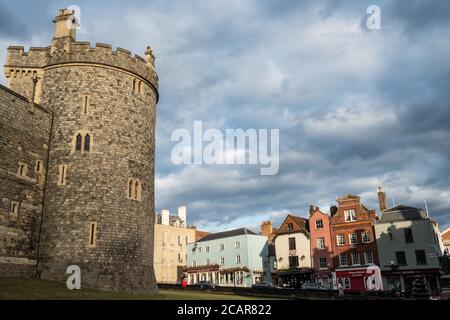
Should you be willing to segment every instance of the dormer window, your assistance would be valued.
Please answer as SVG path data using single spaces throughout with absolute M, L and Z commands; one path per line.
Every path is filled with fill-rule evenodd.
M 292 223 L 288 223 L 287 226 L 287 231 L 292 231 L 293 229 L 293 224 Z

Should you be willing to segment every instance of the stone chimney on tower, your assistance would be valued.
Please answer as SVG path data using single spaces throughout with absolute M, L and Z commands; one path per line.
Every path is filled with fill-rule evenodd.
M 51 54 L 60 53 L 68 53 L 70 50 L 70 43 L 76 41 L 76 30 L 79 25 L 77 20 L 75 16 L 75 11 L 70 9 L 60 9 L 58 14 L 53 21 L 55 25 L 55 29 L 54 36 L 52 41 L 51 50 Z
M 161 214 L 161 224 L 164 225 L 169 225 L 169 217 L 170 213 L 168 209 L 162 209 Z
M 186 220 L 186 206 L 179 206 L 178 209 L 178 217 L 183 221 L 181 226 L 184 227 L 188 226 L 187 225 Z
M 379 187 L 378 190 L 378 198 L 380 210 L 383 211 L 386 209 L 387 209 L 387 205 L 386 194 L 385 189 L 383 187 Z

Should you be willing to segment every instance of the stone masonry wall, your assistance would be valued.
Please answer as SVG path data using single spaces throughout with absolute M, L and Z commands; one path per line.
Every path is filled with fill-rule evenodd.
M 55 20 L 55 34 L 50 47 L 32 48 L 26 53 L 23 47 L 12 46 L 8 48 L 4 71 L 11 89 L 31 99 L 34 86 L 33 78 L 37 79 L 34 101 L 52 111 L 53 117 L 50 144 L 48 148 L 48 170 L 46 185 L 40 185 L 40 196 L 44 194 L 41 229 L 38 252 L 30 249 L 23 253 L 38 253 L 37 274 L 45 279 L 62 281 L 67 279 L 66 269 L 70 265 L 78 265 L 81 269 L 81 285 L 87 287 L 133 293 L 154 293 L 157 289 L 153 266 L 154 186 L 154 167 L 156 104 L 158 100 L 158 77 L 154 68 L 154 57 L 150 47 L 145 52 L 145 59 L 119 48 L 115 52 L 110 45 L 98 44 L 93 49 L 88 42 L 75 42 L 75 33 L 64 21 L 71 18 L 69 10 L 61 10 Z M 34 182 L 31 178 L 2 187 L 7 199 L 20 192 L 30 201 L 36 193 L 31 195 L 20 190 L 32 188 Z M 36 224 L 28 222 L 29 226 L 16 229 L 22 242 L 36 246 L 35 232 L 24 232 Z M 10 113 L 6 119 L 11 123 L 16 121 L 20 123 L 16 133 L 18 145 L 23 139 L 20 129 L 28 123 Z M 8 157 L 24 157 L 15 148 L 2 150 L 2 156 L 9 167 Z M 28 129 L 41 134 L 46 125 L 38 128 L 32 125 Z M 14 230 L 1 229 L 0 234 L 10 235 Z M 5 218 L 5 227 L 10 228 L 14 224 Z M 15 252 L 12 257 L 16 259 L 19 253 Z M 4 107 L 11 113 L 14 109 Z M 86 147 L 88 137 L 91 143 Z M 133 188 L 129 190 L 131 180 Z
M 40 106 L 36 106 L 30 109 L 30 104 L 27 99 L 0 85 L 0 222 L 0 276 L 16 277 L 14 276 L 27 277 L 35 275 L 40 222 L 41 222 L 42 204 L 48 151 L 48 147 L 52 116 L 48 110 Z M 19 173 L 19 164 L 25 164 L 27 169 L 21 177 Z M 12 212 L 12 203 L 17 203 L 17 212 Z M 37 169 L 37 161 L 42 161 Z
M 99 65 L 81 65 L 73 66 L 63 64 L 46 70 L 43 79 L 42 103 L 52 109 L 55 115 L 53 135 L 50 149 L 49 174 L 41 240 L 40 272 L 43 279 L 63 280 L 67 278 L 66 269 L 68 265 L 75 264 L 81 268 L 83 286 L 108 290 L 141 293 L 150 293 L 157 290 L 153 267 L 154 158 L 156 95 L 155 90 L 146 84 L 139 93 L 131 87 L 136 75 L 123 71 Z M 80 131 L 89 133 L 91 137 L 91 152 L 74 151 L 75 135 Z M 141 201 L 128 198 L 128 182 L 130 178 L 139 179 L 142 186 Z M 89 246 L 89 222 L 97 222 L 96 247 Z M 59 165 L 67 165 L 66 185 L 58 185 Z M 87 114 L 83 110 L 83 96 L 90 96 Z

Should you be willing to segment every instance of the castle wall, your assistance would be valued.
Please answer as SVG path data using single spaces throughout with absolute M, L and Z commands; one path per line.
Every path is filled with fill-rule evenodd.
M 29 101 L 25 98 L 0 85 L 0 208 L 0 275 L 10 277 L 28 277 L 34 275 L 36 270 L 36 263 L 45 179 L 49 139 L 52 117 L 48 110 L 40 106 L 30 107 Z M 21 175 L 19 168 L 20 164 L 26 166 Z M 15 211 L 12 204 L 16 204 Z M 36 161 L 41 161 L 38 166 Z
M 61 281 L 67 279 L 67 266 L 74 265 L 80 266 L 82 287 L 133 293 L 151 293 L 157 291 L 153 267 L 154 187 L 154 165 L 156 104 L 158 100 L 158 78 L 154 68 L 154 56 L 149 46 L 145 53 L 145 59 L 119 48 L 115 52 L 110 45 L 98 44 L 93 48 L 86 42 L 75 42 L 75 31 L 66 22 L 71 19 L 72 11 L 63 8 L 55 19 L 55 34 L 50 47 L 32 48 L 26 53 L 23 47 L 9 47 L 4 68 L 11 94 L 22 94 L 23 108 L 17 113 L 17 107 L 7 101 L 1 105 L 5 110 L 2 129 L 2 175 L 14 177 L 1 185 L 2 209 L 0 236 L 4 236 L 4 243 L 0 244 L 1 254 L 10 255 L 9 261 L 25 258 L 22 265 L 31 264 L 41 278 Z M 18 161 L 30 162 L 40 155 L 43 137 L 48 142 L 49 131 L 48 118 L 35 111 L 32 116 L 26 113 L 27 98 L 31 99 L 34 91 L 34 101 L 52 111 L 51 141 L 48 146 L 48 170 L 45 183 L 33 176 L 18 179 L 13 173 Z M 23 200 L 17 222 L 5 211 L 14 197 Z M 0 269 L 0 276 L 11 271 Z M 23 142 L 22 149 L 16 150 Z

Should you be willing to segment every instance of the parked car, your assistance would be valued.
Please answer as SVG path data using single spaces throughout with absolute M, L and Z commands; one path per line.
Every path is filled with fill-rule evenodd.
M 200 281 L 194 284 L 193 283 L 193 287 L 196 287 L 200 289 L 201 290 L 214 290 L 217 286 L 217 285 L 209 281 Z
M 305 282 L 301 287 L 302 290 L 332 290 L 329 288 L 321 285 L 321 284 L 313 282 Z
M 257 288 L 274 289 L 283 289 L 283 287 L 275 285 L 271 283 L 263 282 L 259 283 L 256 283 L 252 285 L 252 288 Z

